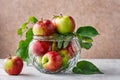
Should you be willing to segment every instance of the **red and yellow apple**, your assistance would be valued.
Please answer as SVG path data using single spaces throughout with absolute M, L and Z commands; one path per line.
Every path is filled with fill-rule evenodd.
M 52 21 L 54 25 L 55 26 L 58 33 L 63 34 L 72 33 L 74 31 L 75 27 L 75 22 L 71 16 L 58 16 L 54 17 Z
M 29 50 L 31 53 L 37 56 L 42 56 L 49 51 L 51 51 L 51 43 L 46 41 L 40 41 L 37 40 L 33 41 L 31 44 L 30 42 L 29 48 L 30 46 Z
M 72 46 L 75 45 L 70 42 L 66 48 L 68 51 L 71 59 L 72 58 L 76 55 L 75 49 L 74 51 L 75 47 Z
M 50 20 L 40 20 L 42 21 L 38 21 L 33 27 L 33 34 L 39 36 L 48 36 L 52 34 L 53 32 L 54 34 L 55 28 Z
M 58 52 L 61 56 L 62 58 L 62 66 L 63 66 L 67 65 L 68 61 L 69 61 L 70 57 L 69 53 L 67 49 L 63 49 Z
M 10 75 L 16 75 L 20 74 L 21 70 L 22 72 L 23 64 L 23 60 L 17 56 L 11 56 L 7 58 L 4 60 L 4 70 Z
M 62 64 L 62 58 L 59 54 L 58 52 L 54 51 L 49 51 L 51 52 L 47 52 L 42 58 L 42 64 L 44 69 L 48 71 L 52 71 L 53 72 L 61 68 Z

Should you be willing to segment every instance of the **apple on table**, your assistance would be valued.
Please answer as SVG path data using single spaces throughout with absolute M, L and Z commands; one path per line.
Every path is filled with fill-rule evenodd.
M 16 75 L 20 74 L 21 70 L 22 72 L 23 65 L 23 61 L 20 57 L 16 56 L 11 56 L 7 58 L 4 60 L 4 69 L 6 72 L 7 73 L 10 75 Z

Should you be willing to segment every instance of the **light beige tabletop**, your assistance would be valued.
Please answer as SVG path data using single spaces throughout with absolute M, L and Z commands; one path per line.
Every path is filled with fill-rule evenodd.
M 7 75 L 3 69 L 3 59 L 0 59 L 0 80 L 120 80 L 120 59 L 83 59 L 86 60 L 93 62 L 103 73 L 104 71 L 104 74 L 99 74 L 89 75 L 73 74 L 74 73 L 66 74 L 47 74 L 41 73 L 32 66 L 33 65 L 26 66 L 26 64 L 25 64 L 23 69 L 20 75 L 16 76 L 9 76 L 8 73 Z

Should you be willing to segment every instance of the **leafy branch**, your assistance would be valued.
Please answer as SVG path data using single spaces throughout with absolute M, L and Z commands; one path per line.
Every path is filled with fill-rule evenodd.
M 93 39 L 92 38 L 98 35 L 99 35 L 99 34 L 96 29 L 91 26 L 82 26 L 84 27 L 79 27 L 76 32 L 76 35 L 79 40 L 79 41 L 81 48 L 90 49 L 92 45 Z
M 29 57 L 28 52 L 28 48 L 29 44 L 33 37 L 33 35 L 32 28 L 29 28 L 27 25 L 31 23 L 34 24 L 38 21 L 37 18 L 33 17 L 35 16 L 31 16 L 27 19 L 29 20 L 21 25 L 21 28 L 18 29 L 17 32 L 17 33 L 19 36 L 23 36 L 23 33 L 25 33 L 25 40 L 20 40 L 18 46 L 19 44 L 17 51 L 16 50 L 16 55 L 17 55 L 23 59 L 23 60 L 28 62 Z

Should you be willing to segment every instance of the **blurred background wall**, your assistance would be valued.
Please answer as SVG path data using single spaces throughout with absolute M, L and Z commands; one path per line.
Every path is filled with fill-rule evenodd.
M 64 15 L 70 15 L 75 19 L 77 27 L 85 25 L 89 25 L 93 26 L 99 31 L 100 35 L 94 38 L 94 42 L 92 48 L 89 50 L 84 50 L 83 48 L 81 56 L 83 58 L 120 58 L 120 0 L 0 0 L 0 58 L 4 58 L 10 54 L 14 54 L 17 48 L 18 42 L 21 39 L 19 38 L 21 37 L 17 36 L 16 31 L 20 26 L 20 25 L 28 19 L 28 17 L 32 15 L 40 19 L 41 18 L 46 18 L 51 19 L 53 15 L 58 15 L 61 13 Z

